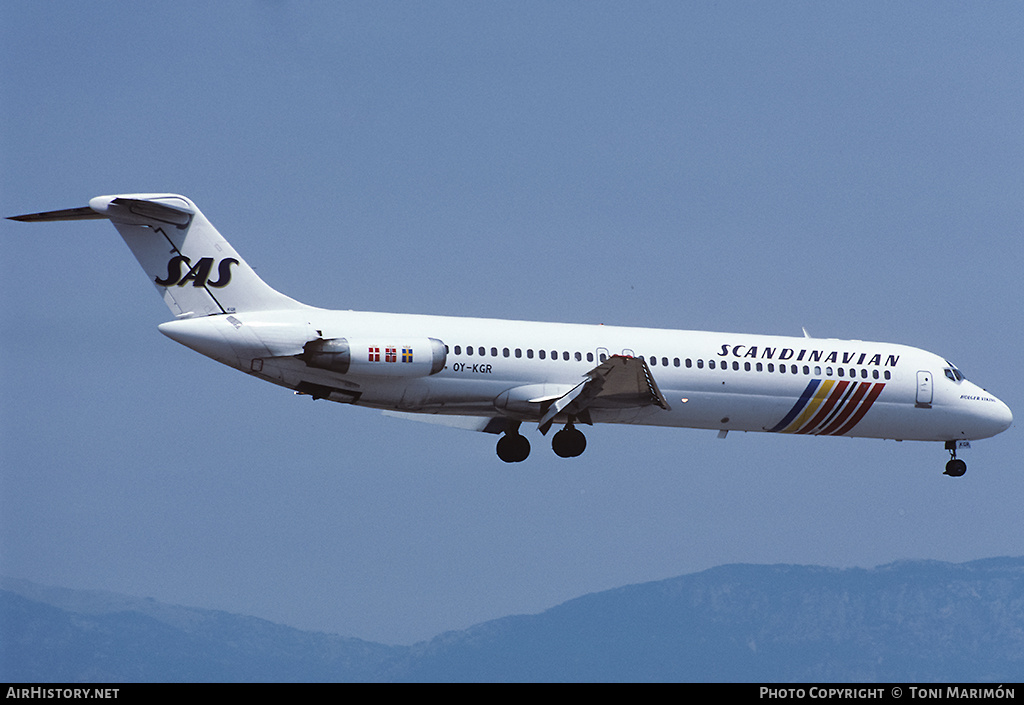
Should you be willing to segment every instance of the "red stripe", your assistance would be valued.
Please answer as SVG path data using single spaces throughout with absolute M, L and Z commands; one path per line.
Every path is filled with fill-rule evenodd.
M 857 388 L 857 383 L 853 382 L 848 388 L 842 399 L 840 399 L 837 405 L 829 416 L 821 424 L 817 432 L 820 433 L 822 428 L 830 424 L 838 418 L 846 404 L 850 399 Z
M 863 383 L 855 383 L 857 387 L 851 398 L 845 405 L 842 411 L 834 421 L 827 427 L 820 432 L 820 435 L 830 435 L 845 422 L 848 417 L 855 411 L 859 402 L 872 384 L 865 382 Z
M 809 433 L 823 421 L 828 415 L 837 402 L 841 399 L 846 388 L 850 384 L 845 379 L 837 384 L 831 392 L 824 405 L 810 422 L 806 424 L 800 429 L 795 432 L 799 434 Z
M 875 383 L 870 392 L 860 406 L 856 413 L 847 424 L 833 435 L 844 435 L 849 432 L 859 423 L 878 397 L 885 385 L 884 383 Z

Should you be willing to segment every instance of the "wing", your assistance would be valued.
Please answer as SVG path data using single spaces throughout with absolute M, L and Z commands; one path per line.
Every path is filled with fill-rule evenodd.
M 420 422 L 494 434 L 502 434 L 514 422 L 517 428 L 519 423 L 500 416 L 474 416 L 420 413 L 385 410 L 381 412 L 384 416 Z
M 560 397 L 550 402 L 539 422 L 539 429 L 545 434 L 559 413 L 580 417 L 589 424 L 589 410 L 606 408 L 617 409 L 654 405 L 666 410 L 670 408 L 654 379 L 644 358 L 614 355 L 585 375 L 585 380 Z

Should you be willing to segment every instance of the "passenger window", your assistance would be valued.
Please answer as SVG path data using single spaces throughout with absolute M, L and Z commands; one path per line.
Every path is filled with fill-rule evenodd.
M 564 351 L 566 352 L 563 352 L 563 359 L 564 361 L 568 361 L 570 358 L 570 354 L 568 351 Z
M 745 372 L 746 371 L 751 371 L 751 365 L 749 362 L 745 362 L 744 365 Z
M 514 352 L 516 358 L 521 358 L 522 356 L 522 351 L 520 348 L 516 348 Z
M 479 355 L 481 356 L 485 356 L 486 354 L 485 348 L 481 346 L 481 347 L 478 348 Z
M 884 371 L 884 379 L 888 380 L 891 378 L 891 374 L 889 370 L 885 370 L 887 371 Z
M 739 365 L 738 361 L 733 361 L 732 365 L 732 369 L 735 371 L 739 371 Z
M 510 357 L 510 352 L 509 348 L 505 347 L 504 349 L 503 347 L 503 357 L 507 358 Z
M 807 375 L 810 374 L 810 370 L 809 366 L 805 366 L 807 365 L 803 366 L 803 374 Z
M 702 359 L 698 359 L 697 361 L 697 365 L 698 369 L 703 369 L 704 365 L 704 361 Z
M 685 363 L 686 368 L 691 368 L 692 366 L 692 361 L 690 358 L 686 358 Z
M 593 362 L 594 360 L 594 356 L 592 352 L 588 352 L 587 355 L 587 361 L 589 362 Z
M 496 357 L 498 356 L 498 352 L 496 347 L 492 347 L 491 350 L 491 355 L 492 357 Z
M 534 355 L 534 351 L 531 349 L 527 349 L 527 358 L 529 359 L 533 359 Z
M 546 351 L 542 349 L 538 351 L 539 358 L 542 360 L 546 359 Z
M 879 373 L 877 369 L 876 369 L 872 371 L 872 377 L 877 380 L 878 378 L 879 380 Z
M 681 366 L 681 362 L 679 358 L 677 356 L 673 361 L 674 366 L 678 368 L 679 367 Z
M 843 377 L 844 376 L 844 372 L 843 368 L 837 368 L 837 374 L 839 377 Z
M 716 361 L 711 359 L 708 363 L 709 369 L 716 369 Z
M 457 355 L 461 355 L 461 346 L 457 345 L 454 348 L 454 354 Z
M 756 371 L 758 372 L 762 372 L 763 370 L 763 365 L 761 362 L 757 362 L 759 363 L 756 363 Z

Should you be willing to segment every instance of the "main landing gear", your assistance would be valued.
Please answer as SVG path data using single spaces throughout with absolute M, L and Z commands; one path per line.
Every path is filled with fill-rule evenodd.
M 576 457 L 582 454 L 586 447 L 586 439 L 583 433 L 580 431 L 570 422 L 561 430 L 556 433 L 552 439 L 552 448 L 556 455 L 563 458 Z
M 506 463 L 520 462 L 526 459 L 530 452 L 530 444 L 527 438 L 518 433 L 519 424 L 515 423 L 502 436 L 498 441 L 496 451 L 499 458 Z
M 960 477 L 966 472 L 967 466 L 965 462 L 956 457 L 956 453 L 957 441 L 945 441 L 945 449 L 950 452 L 951 459 L 946 464 L 944 474 L 953 477 Z
M 519 433 L 519 423 L 515 423 L 509 427 L 498 441 L 496 448 L 496 453 L 501 460 L 508 463 L 521 462 L 527 458 L 530 452 L 530 444 L 527 438 Z M 586 447 L 586 437 L 570 422 L 552 437 L 552 450 L 560 457 L 565 458 L 576 457 L 582 454 Z

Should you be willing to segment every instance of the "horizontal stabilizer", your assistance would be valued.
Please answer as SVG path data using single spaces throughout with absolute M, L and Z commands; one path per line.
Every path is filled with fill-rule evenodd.
M 41 222 L 95 219 L 108 219 L 117 223 L 148 225 L 154 221 L 184 228 L 189 224 L 195 212 L 188 202 L 179 196 L 156 194 L 152 195 L 138 194 L 137 197 L 127 196 L 103 196 L 90 199 L 90 206 L 9 217 L 10 220 L 25 222 Z
M 191 318 L 217 314 L 304 308 L 302 304 L 278 292 L 265 283 L 220 234 L 189 199 L 181 195 L 165 193 L 134 193 L 94 197 L 84 207 L 14 216 L 9 219 L 24 222 L 40 222 L 108 219 L 122 236 L 175 318 Z
M 185 199 L 174 195 L 150 195 L 140 194 L 139 197 L 121 196 L 101 196 L 90 200 L 90 208 L 117 223 L 143 225 L 149 225 L 153 221 L 174 225 L 179 228 L 187 228 L 196 211 Z
M 104 219 L 108 217 L 104 214 L 98 213 L 91 208 L 87 206 L 83 207 L 8 217 L 9 220 L 24 222 L 73 221 L 71 220 Z

